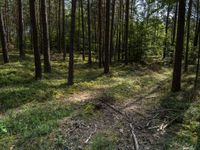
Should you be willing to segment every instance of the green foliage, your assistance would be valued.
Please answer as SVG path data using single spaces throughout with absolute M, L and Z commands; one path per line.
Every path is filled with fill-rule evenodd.
M 106 100 L 111 100 L 111 102 L 126 100 L 134 96 L 136 93 L 141 91 L 144 87 L 153 85 L 153 83 L 163 80 L 170 75 L 171 71 L 168 69 L 161 68 L 159 71 L 144 67 L 131 65 L 126 67 L 120 64 L 116 67 L 111 68 L 112 71 L 110 75 L 106 76 L 102 74 L 103 70 L 98 68 L 96 64 L 89 68 L 88 66 L 81 61 L 81 57 L 79 55 L 75 55 L 75 85 L 71 87 L 66 86 L 66 73 L 67 61 L 61 61 L 63 56 L 57 55 L 52 55 L 52 67 L 53 69 L 51 74 L 44 74 L 43 80 L 39 81 L 34 81 L 34 67 L 32 54 L 27 54 L 27 59 L 23 62 L 18 62 L 18 54 L 11 53 L 11 64 L 0 65 L 0 110 L 4 117 L 2 119 L 0 125 L 0 146 L 4 149 L 9 149 L 13 144 L 19 149 L 22 147 L 26 149 L 48 149 L 51 145 L 61 145 L 65 142 L 58 134 L 58 138 L 55 141 L 55 143 L 51 143 L 48 138 L 57 127 L 58 129 L 59 122 L 63 120 L 67 117 L 77 115 L 86 120 L 91 119 L 100 115 L 98 108 L 95 103 L 91 102 L 79 103 L 83 100 L 80 93 L 88 93 L 89 97 L 86 100 L 101 98 L 103 95 Z M 106 147 L 113 148 L 113 139 L 108 138 L 103 136 L 103 137 L 98 138 L 93 147 L 99 148 L 100 147 Z M 77 96 L 73 99 L 73 103 L 69 102 L 68 99 L 75 94 Z M 144 68 L 149 71 L 145 73 Z M 76 112 L 77 108 L 78 104 L 78 112 Z M 105 141 L 105 143 L 101 143 L 101 141 Z
M 58 124 L 58 120 L 68 116 L 73 112 L 73 106 L 67 106 L 61 105 L 54 103 L 49 103 L 48 106 L 44 105 L 39 107 L 32 105 L 33 109 L 29 108 L 24 108 L 23 112 L 17 113 L 11 113 L 8 118 L 6 118 L 3 122 L 5 126 L 2 126 L 3 131 L 5 132 L 5 136 L 17 135 L 21 137 L 20 138 L 17 143 L 21 146 L 24 141 L 28 142 L 37 137 L 38 138 L 46 135 L 52 131 Z M 0 145 L 2 144 L 0 139 Z
M 0 122 L 0 135 L 3 134 L 7 133 L 8 132 L 7 129 L 4 124 Z
M 93 115 L 94 114 L 95 106 L 94 104 L 90 103 L 89 103 L 85 105 L 84 108 L 84 113 L 88 115 Z
M 91 150 L 112 150 L 116 149 L 115 139 L 112 138 L 114 137 L 109 137 L 105 134 L 97 134 L 92 143 L 91 148 L 88 149 Z
M 129 41 L 130 57 L 130 61 L 133 62 L 143 62 L 147 57 L 156 56 L 161 57 L 163 52 L 163 48 L 164 34 L 164 25 L 158 17 L 153 17 L 148 19 L 148 23 L 145 19 L 145 21 L 138 21 L 134 23 L 130 24 L 130 34 Z
M 162 102 L 162 107 L 165 109 L 169 109 L 176 110 L 178 111 L 170 112 L 168 115 L 169 118 L 174 118 L 178 116 L 178 117 L 174 123 L 176 125 L 172 126 L 175 127 L 168 130 L 173 133 L 174 137 L 173 138 L 169 138 L 165 141 L 164 145 L 165 143 L 164 149 L 169 150 L 173 150 L 178 149 L 179 150 L 185 149 L 189 149 L 193 150 L 194 149 L 198 150 L 200 145 L 200 138 L 199 140 L 200 134 L 200 110 L 199 93 L 195 93 L 194 92 L 195 96 L 192 100 L 191 97 L 191 93 L 194 93 L 193 88 L 192 88 L 187 84 L 190 84 L 191 78 L 186 78 L 186 76 L 183 82 L 184 86 L 185 87 L 183 91 L 178 93 L 166 95 L 163 97 L 165 97 Z M 199 90 L 198 88 L 197 91 Z

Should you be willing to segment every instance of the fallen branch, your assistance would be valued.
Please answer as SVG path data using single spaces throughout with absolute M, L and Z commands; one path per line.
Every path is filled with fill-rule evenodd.
M 179 115 L 177 116 L 173 119 L 167 123 L 166 124 L 162 123 L 162 124 L 157 126 L 151 127 L 147 128 L 151 130 L 152 129 L 157 129 L 157 131 L 163 131 L 168 127 L 182 115 Z
M 151 120 L 147 122 L 146 127 L 149 127 L 150 124 L 153 120 L 154 119 L 158 116 L 159 116 L 159 112 L 158 114 L 154 115 L 152 119 Z
M 91 137 L 95 134 L 97 129 L 97 125 L 95 123 L 95 129 L 89 136 L 85 141 L 84 143 L 86 144 L 90 141 Z
M 132 122 L 132 118 L 131 120 L 130 118 L 127 114 L 122 112 L 114 107 L 107 103 L 105 103 L 105 102 L 100 100 L 102 103 L 103 104 L 111 109 L 115 112 L 121 115 L 129 124 L 129 125 L 131 132 L 133 140 L 134 146 L 134 150 L 139 150 L 139 144 L 136 136 Z
M 101 101 L 104 105 L 108 107 L 117 113 L 124 117 L 127 122 L 131 123 L 129 116 L 125 113 L 123 113 L 109 104 L 102 101 Z
M 182 115 L 179 115 L 177 116 L 168 123 L 165 125 L 164 124 L 163 130 L 168 127 Z
M 131 123 L 128 125 L 130 125 L 132 136 L 134 144 L 134 148 L 135 150 L 139 150 L 139 146 L 137 138 L 135 134 L 133 125 Z

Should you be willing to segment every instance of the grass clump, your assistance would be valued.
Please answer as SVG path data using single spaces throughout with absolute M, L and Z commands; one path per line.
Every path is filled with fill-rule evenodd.
M 92 144 L 90 148 L 87 149 L 89 150 L 113 150 L 117 148 L 116 145 L 116 138 L 112 136 L 110 136 L 104 133 L 101 133 L 97 134 L 92 142 Z
M 36 138 L 40 138 L 49 134 L 52 130 L 56 128 L 59 123 L 59 120 L 70 115 L 74 111 L 73 106 L 59 105 L 61 104 L 52 103 L 48 103 L 48 106 L 45 105 L 33 108 L 33 109 L 28 108 L 21 112 L 17 113 L 10 113 L 9 117 L 3 120 L 2 132 L 3 131 L 7 131 L 1 136 L 0 137 L 0 147 L 3 145 L 7 138 L 8 137 L 13 137 L 17 136 L 19 138 L 14 140 L 18 140 L 14 144 L 21 146 L 28 147 L 28 143 L 35 139 Z

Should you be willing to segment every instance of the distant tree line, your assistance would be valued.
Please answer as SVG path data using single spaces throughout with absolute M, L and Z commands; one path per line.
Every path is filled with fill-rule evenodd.
M 69 55 L 68 78 L 68 84 L 71 85 L 74 83 L 74 53 L 82 56 L 83 61 L 87 61 L 89 67 L 98 61 L 98 66 L 104 68 L 104 73 L 107 74 L 110 72 L 110 66 L 114 63 L 121 62 L 125 65 L 132 63 L 145 63 L 147 59 L 155 57 L 161 59 L 165 62 L 173 65 L 172 91 L 175 92 L 181 90 L 181 84 L 182 68 L 187 74 L 189 65 L 197 64 L 196 82 L 198 78 L 200 49 L 196 49 L 200 42 L 199 37 L 200 28 L 199 0 L 108 0 L 17 0 L 2 0 L 0 3 L 0 33 L 2 50 L 4 63 L 9 63 L 9 50 L 18 50 L 19 54 L 19 60 L 22 61 L 25 59 L 28 52 L 33 50 L 35 66 L 35 79 L 38 80 L 42 79 L 42 70 L 46 73 L 51 73 L 52 69 L 51 64 L 51 53 L 62 53 L 64 62 Z M 43 56 L 43 69 L 41 63 L 41 56 Z

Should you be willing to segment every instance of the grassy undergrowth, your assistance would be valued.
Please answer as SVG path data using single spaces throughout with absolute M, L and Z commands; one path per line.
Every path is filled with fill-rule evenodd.
M 164 107 L 167 108 L 179 110 L 181 110 L 175 113 L 172 113 L 168 116 L 172 117 L 173 115 L 175 116 L 179 116 L 179 117 L 176 121 L 174 126 L 172 126 L 169 130 L 169 132 L 171 132 L 173 136 L 166 140 L 164 144 L 164 149 L 168 150 L 184 150 L 182 149 L 191 150 L 200 150 L 200 94 L 198 89 L 196 92 L 195 90 L 195 97 L 192 99 L 188 97 L 191 93 L 189 93 L 193 91 L 183 91 L 187 94 L 180 93 L 175 95 L 171 95 L 168 97 L 168 101 L 167 103 L 166 98 L 163 103 Z
M 98 68 L 97 64 L 95 64 L 91 67 L 87 66 L 86 62 L 82 62 L 80 57 L 76 54 L 75 71 L 75 84 L 71 87 L 66 86 L 67 72 L 67 61 L 63 61 L 57 57 L 53 56 L 52 67 L 53 69 L 51 74 L 44 74 L 43 80 L 39 81 L 34 81 L 34 69 L 33 58 L 31 55 L 27 55 L 25 61 L 19 63 L 17 54 L 13 53 L 11 55 L 11 63 L 4 65 L 0 64 L 0 149 L 9 149 L 14 146 L 15 149 L 51 149 L 52 143 L 46 139 L 58 126 L 60 121 L 77 113 L 77 106 L 84 108 L 79 110 L 85 110 L 87 117 L 91 117 L 88 113 L 92 112 L 93 106 L 80 105 L 80 101 L 67 101 L 74 94 L 81 100 L 81 93 L 89 93 L 93 96 L 99 95 L 113 98 L 118 101 L 124 101 L 133 97 L 138 93 L 145 93 L 144 89 L 151 88 L 160 82 L 170 78 L 171 74 L 171 70 L 157 65 L 147 65 L 149 66 L 133 65 L 125 66 L 122 64 L 113 65 L 111 72 L 108 76 L 103 75 L 103 70 Z M 166 100 L 170 97 L 175 97 L 167 95 L 161 102 L 163 107 L 168 107 L 172 106 L 176 109 L 184 107 L 183 118 L 183 122 L 179 131 L 174 138 L 174 141 L 182 141 L 186 140 L 188 144 L 193 146 L 197 144 L 199 133 L 199 125 L 200 105 L 198 101 L 193 102 L 177 101 L 177 103 L 172 105 Z M 100 149 L 109 145 L 112 150 L 116 143 L 100 133 L 94 140 L 92 145 L 87 149 Z M 165 149 L 173 147 L 177 143 L 173 143 L 169 140 Z M 177 95 L 174 96 L 178 99 L 184 99 L 184 97 L 181 98 Z

